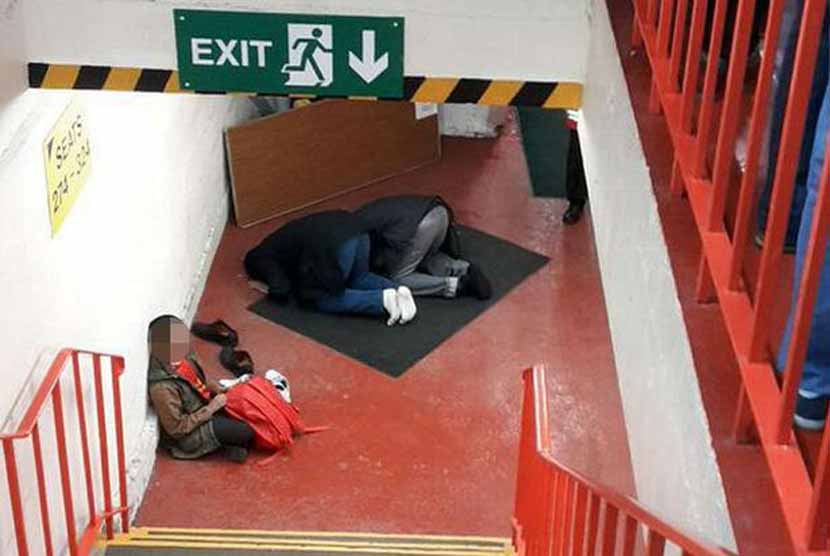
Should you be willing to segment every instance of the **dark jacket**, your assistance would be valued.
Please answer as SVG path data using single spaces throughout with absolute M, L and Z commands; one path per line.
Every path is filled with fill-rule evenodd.
M 453 221 L 453 211 L 440 196 L 419 196 L 413 195 L 387 197 L 376 200 L 365 205 L 356 211 L 355 215 L 360 218 L 366 231 L 370 232 L 372 241 L 373 261 L 373 266 L 383 268 L 383 261 L 378 258 L 386 251 L 390 249 L 399 253 L 412 241 L 421 221 L 431 209 L 437 206 L 444 206 L 449 213 L 451 226 Z
M 207 408 L 207 404 L 187 381 L 181 378 L 165 364 L 151 355 L 148 373 L 148 390 L 154 408 L 158 415 L 161 428 L 161 444 L 168 449 L 174 457 L 182 459 L 194 459 L 216 450 L 220 445 L 215 436 L 211 422 L 213 413 Z M 187 358 L 204 382 L 204 372 L 193 354 Z
M 313 301 L 328 293 L 337 294 L 345 288 L 347 277 L 343 275 L 337 260 L 337 252 L 342 244 L 366 231 L 363 223 L 351 213 L 344 211 L 326 211 L 305 216 L 286 224 L 267 237 L 255 248 L 248 252 L 245 258 L 245 268 L 251 278 L 266 283 L 269 289 L 269 296 L 279 301 L 285 301 L 292 292 L 302 301 Z

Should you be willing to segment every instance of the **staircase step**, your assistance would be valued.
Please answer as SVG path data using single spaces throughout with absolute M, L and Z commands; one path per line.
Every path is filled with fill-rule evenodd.
M 237 556 L 278 554 L 283 556 L 513 556 L 513 549 L 509 539 L 492 537 L 425 535 L 402 535 L 310 532 L 286 532 L 202 529 L 137 528 L 127 535 L 122 535 L 107 543 L 106 556 L 161 556 L 220 555 Z

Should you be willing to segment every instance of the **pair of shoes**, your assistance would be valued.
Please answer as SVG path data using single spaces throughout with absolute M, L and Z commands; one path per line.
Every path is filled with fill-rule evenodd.
M 413 320 L 417 313 L 417 309 L 412 292 L 407 286 L 400 286 L 398 289 L 390 288 L 383 290 L 383 305 L 389 316 L 387 322 L 387 326 L 392 326 L 396 324 L 406 324 Z
M 248 449 L 242 447 L 236 446 L 226 446 L 224 449 L 224 454 L 227 459 L 235 463 L 242 464 L 247 460 L 249 453 Z
M 254 373 L 254 364 L 248 351 L 236 350 L 232 346 L 228 345 L 223 347 L 219 355 L 219 360 L 223 367 L 230 371 L 238 378 L 244 375 Z
M 570 203 L 567 209 L 563 214 L 562 218 L 562 222 L 567 225 L 572 225 L 578 222 L 581 218 L 584 208 L 584 204 L 576 203 Z
M 194 322 L 191 328 L 191 332 L 196 336 L 204 340 L 209 341 L 224 346 L 229 346 L 234 347 L 238 345 L 238 335 L 235 330 L 231 328 L 228 324 L 221 320 L 217 320 L 212 323 L 206 323 Z
M 492 287 L 490 282 L 480 267 L 476 263 L 471 263 L 468 268 L 467 273 L 459 279 L 458 295 L 466 295 L 475 297 L 480 300 L 489 300 L 492 296 Z
M 810 398 L 805 396 L 799 391 L 796 403 L 796 408 L 794 416 L 794 422 L 796 426 L 804 430 L 819 431 L 823 429 L 826 421 L 828 410 L 828 397 L 822 396 L 814 397 Z
M 754 241 L 755 245 L 759 248 L 763 248 L 765 237 L 765 231 L 759 229 L 754 236 Z M 782 251 L 786 254 L 794 254 L 796 251 L 796 243 L 785 243 Z

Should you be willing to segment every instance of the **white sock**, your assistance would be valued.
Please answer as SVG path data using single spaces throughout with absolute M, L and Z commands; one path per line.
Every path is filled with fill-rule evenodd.
M 417 309 L 412 292 L 407 286 L 400 286 L 397 291 L 398 297 L 398 304 L 401 310 L 401 324 L 405 324 L 413 320 L 417 313 Z
M 395 289 L 390 288 L 383 290 L 383 306 L 389 315 L 389 319 L 387 321 L 387 326 L 394 326 L 401 318 L 401 309 L 399 305 L 398 295 Z

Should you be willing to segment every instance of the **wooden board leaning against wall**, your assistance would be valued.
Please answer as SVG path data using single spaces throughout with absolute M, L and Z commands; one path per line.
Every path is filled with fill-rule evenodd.
M 414 169 L 440 159 L 441 149 L 437 115 L 417 120 L 413 104 L 402 102 L 373 102 L 338 100 L 327 100 L 255 120 L 227 130 L 226 135 L 235 219 L 239 226 L 245 227 L 304 208 L 339 195 Z

